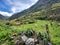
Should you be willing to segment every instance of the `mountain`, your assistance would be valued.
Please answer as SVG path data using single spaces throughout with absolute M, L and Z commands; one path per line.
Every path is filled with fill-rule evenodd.
M 9 16 L 3 16 L 1 13 L 0 16 L 0 20 L 5 20 L 9 18 Z
M 6 18 L 4 16 L 0 14 L 0 20 L 4 20 Z
M 13 15 L 9 18 L 10 20 L 18 18 L 25 15 L 30 15 L 31 13 L 35 14 L 33 13 L 39 12 L 43 15 L 54 15 L 52 14 L 56 15 L 54 14 L 60 14 L 59 11 L 60 13 L 60 7 L 59 3 L 60 5 L 60 0 L 39 0 L 38 2 L 28 9 L 25 10 L 21 12 L 17 13 Z M 59 17 L 59 16 L 58 15 L 58 17 Z
M 10 16 L 5 16 L 4 15 L 5 19 L 9 19 Z

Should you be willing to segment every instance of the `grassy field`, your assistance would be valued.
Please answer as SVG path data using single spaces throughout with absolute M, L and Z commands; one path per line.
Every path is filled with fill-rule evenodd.
M 60 26 L 57 25 L 58 22 L 54 21 L 52 27 L 50 24 L 51 21 L 45 20 L 37 20 L 35 23 L 31 24 L 25 24 L 17 26 L 11 26 L 3 24 L 0 23 L 0 45 L 12 45 L 12 43 L 16 40 L 10 41 L 9 42 L 9 37 L 13 34 L 15 33 L 18 34 L 23 31 L 25 31 L 30 28 L 34 29 L 36 32 L 40 32 L 41 31 L 46 32 L 46 26 L 44 25 L 48 24 L 49 26 L 50 33 L 51 39 L 52 44 L 55 45 L 60 45 Z

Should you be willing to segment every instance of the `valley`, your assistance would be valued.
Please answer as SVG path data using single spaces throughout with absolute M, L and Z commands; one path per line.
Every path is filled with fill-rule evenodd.
M 28 42 L 29 44 L 29 40 L 32 41 L 29 39 L 33 39 L 32 40 L 35 44 L 35 45 L 39 44 L 37 45 L 60 45 L 60 0 L 38 0 L 38 2 L 37 3 L 33 5 L 29 8 L 17 13 L 14 13 L 11 17 L 5 16 L 4 17 L 1 13 L 0 16 L 0 45 L 25 45 L 23 44 L 28 45 L 29 45 Z M 32 43 L 31 41 L 30 45 Z

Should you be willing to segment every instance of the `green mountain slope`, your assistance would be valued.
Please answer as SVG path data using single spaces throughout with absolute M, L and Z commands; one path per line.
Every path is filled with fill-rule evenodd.
M 52 13 L 56 13 L 55 12 L 50 11 L 53 9 L 56 11 L 58 11 L 57 13 L 58 13 L 60 12 L 57 10 L 60 10 L 60 5 L 59 7 L 60 0 L 39 0 L 36 4 L 31 7 L 30 8 L 23 11 L 15 14 L 10 17 L 10 21 L 11 19 L 15 19 L 21 16 L 25 15 L 29 15 L 30 13 L 34 13 L 39 11 L 42 12 L 40 11 L 44 10 L 48 13 L 46 13 L 47 15 Z M 54 8 L 54 6 L 55 6 L 55 7 Z M 44 15 L 45 15 L 45 14 L 44 13 Z

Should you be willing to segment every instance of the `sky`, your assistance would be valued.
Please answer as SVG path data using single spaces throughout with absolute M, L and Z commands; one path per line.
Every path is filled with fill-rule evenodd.
M 30 7 L 35 4 L 38 0 L 0 0 L 0 14 L 1 14 L 5 16 L 10 16 L 14 14 L 14 13 L 21 12 L 21 11 L 26 9 Z

